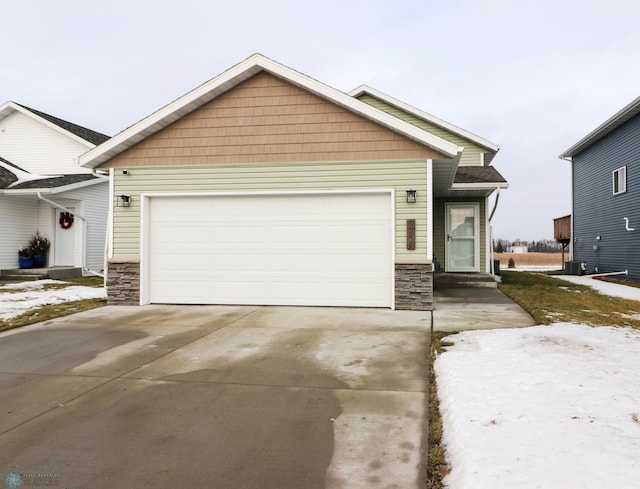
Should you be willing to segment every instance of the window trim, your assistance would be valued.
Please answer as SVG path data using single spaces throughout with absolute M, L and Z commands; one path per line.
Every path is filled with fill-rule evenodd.
M 627 189 L 627 167 L 626 165 L 617 169 L 612 172 L 612 187 L 613 195 L 617 195 L 621 194 L 626 193 Z

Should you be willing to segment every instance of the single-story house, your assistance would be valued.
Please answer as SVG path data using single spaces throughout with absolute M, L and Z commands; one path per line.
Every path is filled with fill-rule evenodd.
M 351 306 L 428 310 L 433 306 L 433 271 L 491 273 L 490 194 L 508 185 L 491 163 L 499 148 L 496 144 L 364 85 L 347 94 L 261 55 L 255 54 L 79 157 L 82 167 L 109 171 L 113 182 L 111 200 L 114 204 L 108 250 L 108 297 L 111 304 L 146 304 L 150 303 Z
M 14 269 L 18 267 L 18 250 L 26 245 L 30 237 L 38 231 L 51 241 L 47 265 L 70 267 L 99 271 L 104 269 L 106 224 L 109 207 L 109 186 L 108 179 L 78 165 L 78 156 L 108 139 L 108 136 L 13 102 L 8 102 L 0 106 L 0 225 L 3 234 L 0 243 L 0 269 Z
M 560 158 L 570 161 L 572 180 L 571 253 L 573 262 L 580 262 L 576 270 L 586 273 L 628 273 L 628 279 L 640 281 L 640 188 L 634 184 L 640 182 L 640 97 L 638 97 L 564 152 Z

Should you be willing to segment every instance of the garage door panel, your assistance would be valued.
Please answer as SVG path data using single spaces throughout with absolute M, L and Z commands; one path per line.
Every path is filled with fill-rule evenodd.
M 284 243 L 282 244 L 293 243 L 306 244 L 319 242 L 323 243 L 327 241 L 327 232 L 324 226 L 309 226 L 306 221 L 298 226 L 293 223 L 285 225 L 280 225 L 271 227 L 268 232 L 268 239 L 271 244 L 275 244 Z
M 149 246 L 147 259 L 149 301 L 161 303 L 213 304 L 333 305 L 391 307 L 393 281 L 391 197 L 389 193 L 366 194 L 283 195 L 273 196 L 152 197 L 149 206 Z
M 328 258 L 325 254 L 315 253 L 298 253 L 297 254 L 289 253 L 273 253 L 269 255 L 268 272 L 275 274 L 275 273 L 290 272 L 299 275 L 302 273 L 321 273 L 327 269 L 328 263 Z M 312 277 L 307 278 L 312 280 Z

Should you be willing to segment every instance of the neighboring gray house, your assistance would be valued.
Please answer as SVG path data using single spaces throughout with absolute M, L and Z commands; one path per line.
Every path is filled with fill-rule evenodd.
M 563 153 L 560 157 L 572 163 L 572 252 L 573 260 L 582 262 L 584 273 L 604 273 L 628 271 L 628 278 L 640 282 L 640 96 Z

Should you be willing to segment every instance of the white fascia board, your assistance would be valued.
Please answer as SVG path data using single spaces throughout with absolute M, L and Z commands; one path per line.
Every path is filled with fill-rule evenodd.
M 500 146 L 488 140 L 459 127 L 435 116 L 410 105 L 369 86 L 362 85 L 348 93 L 349 95 L 356 98 L 364 94 L 368 94 L 413 115 L 441 128 L 453 133 L 478 145 L 495 152 L 500 151 Z
M 587 148 L 636 115 L 640 113 L 640 96 L 616 113 L 582 139 L 568 149 L 559 156 L 560 159 L 569 160 L 578 153 Z
M 462 191 L 467 190 L 490 190 L 503 189 L 507 189 L 509 186 L 508 182 L 497 182 L 493 183 L 453 183 L 450 188 L 450 190 L 458 190 Z
M 175 121 L 263 70 L 269 72 L 363 116 L 389 128 L 450 157 L 454 157 L 461 149 L 456 145 L 372 107 L 342 92 L 259 54 L 255 54 L 245 60 L 136 123 L 102 144 L 80 156 L 79 161 L 80 166 L 94 168 Z
M 16 111 L 21 113 L 69 138 L 85 146 L 90 149 L 95 147 L 94 144 L 41 117 L 27 109 L 13 102 L 10 101 L 0 106 L 0 121 L 15 111 Z

